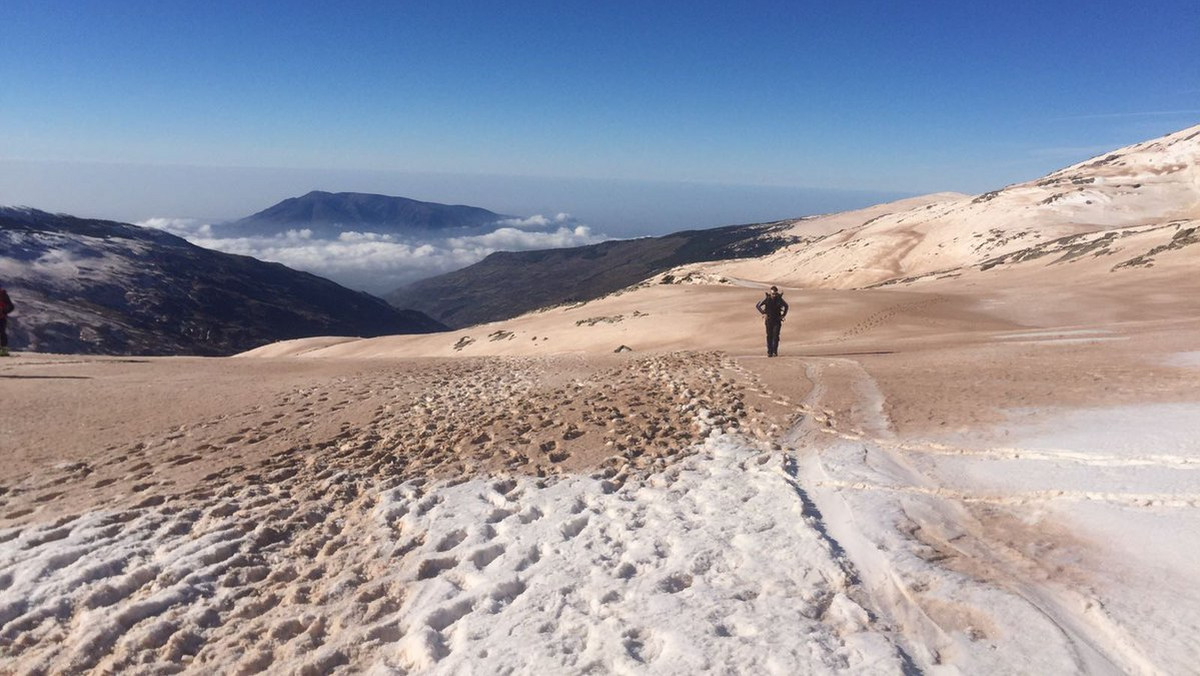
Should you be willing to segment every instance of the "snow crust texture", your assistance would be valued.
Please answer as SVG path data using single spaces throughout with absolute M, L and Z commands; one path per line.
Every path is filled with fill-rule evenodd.
M 898 672 L 904 658 L 873 622 L 871 614 L 847 595 L 853 574 L 806 515 L 801 494 L 783 471 L 783 455 L 752 448 L 739 438 L 721 436 L 704 445 L 699 453 L 659 474 L 612 491 L 592 478 L 573 478 L 549 484 L 528 479 L 493 482 L 472 481 L 423 497 L 408 486 L 387 493 L 376 514 L 397 533 L 416 533 L 425 540 L 414 557 L 416 586 L 405 601 L 407 623 L 396 628 L 405 636 L 380 667 L 463 670 L 519 665 L 533 673 L 623 673 L 650 667 L 657 673 L 694 673 L 711 670 L 765 673 Z
M 741 437 L 718 434 L 667 471 L 617 485 L 598 477 L 472 479 L 459 483 L 416 480 L 361 495 L 346 510 L 302 509 L 287 480 L 216 495 L 211 507 L 179 510 L 156 504 L 118 512 L 96 512 L 40 527 L 0 532 L 0 670 L 27 672 L 134 671 L 144 673 L 209 670 L 245 674 L 265 669 L 319 674 L 341 666 L 384 673 L 564 673 L 693 673 L 704 670 L 768 673 L 901 672 L 907 659 L 871 613 L 852 597 L 853 571 L 807 512 L 803 493 L 785 471 L 785 455 Z M 328 476 L 318 490 L 333 497 L 346 485 L 346 474 Z
M 266 406 L 192 426 L 31 475 L 3 488 L 11 526 L 0 530 L 0 673 L 944 673 L 1187 673 L 1198 654 L 1194 554 L 1198 499 L 1194 401 L 1095 408 L 1051 415 L 1013 409 L 992 435 L 947 430 L 934 437 L 898 433 L 914 415 L 883 381 L 848 357 L 771 360 L 676 354 L 558 373 L 555 362 L 431 363 L 403 375 L 379 365 L 351 379 L 340 364 L 327 386 L 306 385 Z M 495 439 L 473 442 L 490 411 L 509 410 L 498 425 L 521 421 L 523 442 L 492 427 Z M 124 487 L 114 499 L 71 503 L 68 497 L 108 482 Z M 60 373 L 104 373 L 92 365 L 58 362 Z M 469 461 L 492 472 L 472 479 L 460 468 Z M 325 400 L 333 403 L 309 430 L 304 425 Z M 424 428 L 429 449 L 406 443 Z M 557 469 L 592 454 L 594 459 L 569 472 Z M 503 372 L 512 388 L 491 387 Z M 637 395 L 618 398 L 612 382 Z

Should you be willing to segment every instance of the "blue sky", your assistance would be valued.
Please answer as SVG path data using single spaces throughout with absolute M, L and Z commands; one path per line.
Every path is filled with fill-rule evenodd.
M 781 218 L 896 194 L 952 190 L 978 192 L 1034 177 L 1096 153 L 1200 123 L 1200 4 L 1193 0 L 1148 2 L 567 2 L 71 2 L 4 0 L 0 13 L 0 201 L 133 221 L 151 216 L 232 219 L 309 189 L 376 191 L 438 201 L 471 203 L 509 213 L 568 211 L 612 232 Z M 628 193 L 644 197 L 642 212 L 605 210 Z M 709 193 L 722 196 L 689 211 L 684 201 Z

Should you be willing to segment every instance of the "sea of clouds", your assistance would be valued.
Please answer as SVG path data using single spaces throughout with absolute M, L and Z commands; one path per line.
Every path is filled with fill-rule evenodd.
M 142 221 L 138 225 L 164 230 L 205 248 L 276 262 L 334 280 L 343 285 L 377 294 L 384 294 L 412 282 L 468 266 L 497 251 L 514 251 L 572 247 L 596 243 L 609 239 L 565 212 L 552 216 L 536 215 L 526 218 L 513 218 L 497 221 L 489 231 L 439 238 L 409 239 L 386 233 L 350 231 L 340 233 L 335 239 L 319 238 L 309 229 L 298 229 L 271 236 L 237 237 L 223 236 L 210 224 L 193 219 L 175 218 L 152 218 Z

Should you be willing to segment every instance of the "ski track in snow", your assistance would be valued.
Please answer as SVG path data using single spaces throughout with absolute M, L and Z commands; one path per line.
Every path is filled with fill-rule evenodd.
M 1060 487 L 1073 480 L 1095 485 L 1104 475 L 1064 476 L 1063 467 L 1150 467 L 1159 473 L 1142 481 L 1163 486 L 1163 476 L 1185 478 L 1183 485 L 1194 486 L 1195 455 L 1096 453 L 1037 448 L 967 450 L 941 445 L 897 442 L 882 406 L 883 398 L 870 376 L 851 360 L 832 359 L 806 368 L 814 389 L 804 402 L 785 402 L 804 413 L 786 439 L 800 460 L 792 473 L 821 516 L 831 541 L 854 562 L 870 604 L 895 626 L 916 663 L 928 671 L 946 666 L 964 673 L 1167 673 L 1194 662 L 1196 641 L 1180 638 L 1150 648 L 1146 633 L 1183 637 L 1199 618 L 1191 611 L 1163 614 L 1171 602 L 1159 593 L 1147 608 L 1143 588 L 1141 606 L 1129 603 L 1128 594 L 1106 597 L 1121 613 L 1116 615 L 1092 587 L 1101 583 L 1087 565 L 1078 565 L 1068 540 L 1021 520 L 1042 521 L 1028 503 L 1093 501 L 1135 512 L 1143 510 L 1176 510 L 1185 517 L 1194 513 L 1200 494 L 1176 490 L 1165 492 L 1114 492 L 1058 489 L 1039 491 L 946 487 L 945 463 L 917 466 L 922 457 L 947 455 L 992 464 L 1023 459 L 1021 470 L 1046 475 L 1045 462 L 1056 466 Z M 835 426 L 830 412 L 821 409 L 826 370 L 848 373 L 857 401 L 849 418 Z M 1166 407 L 1158 415 L 1189 420 L 1195 409 Z M 1141 418 L 1125 436 L 1136 438 L 1150 416 Z M 1187 434 L 1168 433 L 1166 438 L 1187 439 Z M 1119 574 L 1112 571 L 1110 583 L 1121 584 Z M 1194 449 L 1194 444 L 1181 441 L 1181 450 Z

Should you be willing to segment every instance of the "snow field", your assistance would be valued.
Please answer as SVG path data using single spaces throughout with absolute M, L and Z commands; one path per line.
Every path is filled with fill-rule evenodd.
M 120 512 L 95 512 L 42 526 L 0 532 L 0 671 L 21 673 L 115 671 L 127 673 L 258 672 L 328 673 L 340 667 L 384 673 L 694 673 L 700 670 L 749 673 L 899 673 L 907 659 L 857 596 L 852 573 L 807 510 L 782 454 L 743 437 L 718 433 L 666 471 L 616 484 L 598 476 L 509 477 L 362 487 L 346 472 L 328 473 L 308 487 L 288 477 L 247 488 L 229 488 L 200 505 L 153 504 Z
M 1199 653 L 1195 559 L 1200 450 L 1194 437 L 1197 404 L 1175 403 L 1044 413 L 1033 423 L 1026 414 L 1002 434 L 1007 446 L 899 442 L 892 437 L 825 433 L 830 439 L 819 454 L 802 454 L 797 472 L 822 510 L 824 523 L 859 568 L 865 592 L 904 636 L 915 662 L 926 668 L 949 664 L 967 673 L 1187 673 Z
M 404 604 L 397 633 L 405 638 L 381 652 L 377 671 L 413 669 L 442 672 L 601 673 L 695 673 L 702 671 L 758 673 L 900 672 L 903 658 L 869 613 L 849 596 L 854 582 L 819 530 L 806 518 L 804 505 L 783 469 L 783 458 L 734 436 L 715 436 L 694 454 L 661 474 L 610 491 L 596 478 L 574 477 L 551 483 L 526 478 L 497 481 L 471 481 L 425 493 L 406 485 L 387 493 L 377 509 L 378 519 L 401 538 L 415 533 L 422 543 L 407 559 L 406 577 L 414 580 Z
M 454 480 L 392 479 L 330 466 L 323 455 L 275 457 L 243 482 L 177 497 L 151 496 L 137 506 L 0 531 L 0 673 L 545 673 L 1185 673 L 1200 649 L 1195 637 L 1196 452 L 1193 403 L 1121 408 L 1048 416 L 1043 430 L 1023 416 L 1001 446 L 895 439 L 879 389 L 850 363 L 832 361 L 811 370 L 814 383 L 845 379 L 859 398 L 844 428 L 831 427 L 818 406 L 821 385 L 807 402 L 782 401 L 804 412 L 783 448 L 718 429 L 703 409 L 698 418 L 712 434 L 661 469 L 623 474 L 512 476 Z

